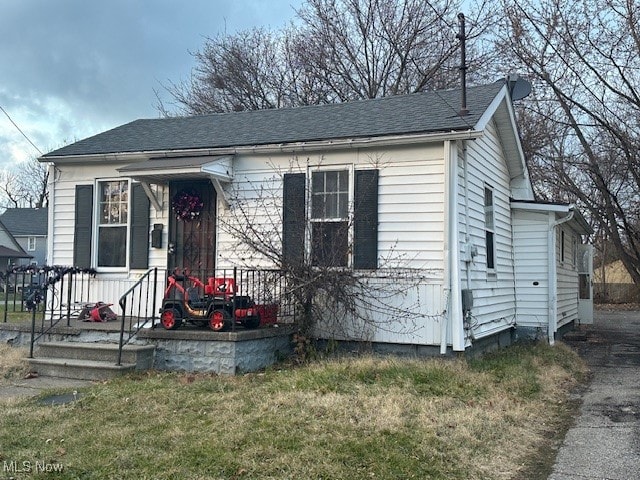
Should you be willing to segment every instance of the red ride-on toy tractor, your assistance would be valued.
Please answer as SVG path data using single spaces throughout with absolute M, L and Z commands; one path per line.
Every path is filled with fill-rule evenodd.
M 160 321 L 164 328 L 170 330 L 179 328 L 184 321 L 203 327 L 208 325 L 213 331 L 223 331 L 230 328 L 233 322 L 248 329 L 257 328 L 260 324 L 260 316 L 253 301 L 249 296 L 236 294 L 236 286 L 233 278 L 219 277 L 209 277 L 206 285 L 199 279 L 190 275 L 173 273 L 168 278 L 168 285 L 165 291 L 161 312 Z

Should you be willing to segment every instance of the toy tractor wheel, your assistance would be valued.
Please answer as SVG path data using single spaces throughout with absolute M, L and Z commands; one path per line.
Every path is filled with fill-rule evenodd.
M 223 310 L 215 310 L 210 314 L 209 321 L 209 325 L 212 331 L 222 331 L 226 329 L 230 323 L 231 319 L 229 314 Z
M 163 327 L 168 330 L 171 330 L 179 328 L 182 322 L 182 319 L 178 311 L 172 308 L 164 309 L 161 314 L 160 321 Z

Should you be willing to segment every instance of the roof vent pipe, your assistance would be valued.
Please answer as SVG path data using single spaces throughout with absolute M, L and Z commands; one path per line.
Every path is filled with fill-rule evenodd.
M 459 27 L 459 31 L 456 37 L 460 40 L 460 44 L 461 64 L 459 68 L 460 72 L 461 86 L 461 108 L 459 114 L 461 117 L 469 114 L 467 107 L 466 69 L 467 71 L 466 58 L 466 44 L 465 21 L 465 17 L 463 13 L 458 13 Z

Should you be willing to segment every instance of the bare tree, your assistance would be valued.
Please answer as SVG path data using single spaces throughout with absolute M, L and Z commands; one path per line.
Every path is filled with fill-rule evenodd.
M 576 202 L 586 208 L 592 218 L 604 231 L 636 284 L 640 284 L 640 134 L 640 82 L 637 73 L 640 68 L 640 5 L 632 0 L 573 0 L 519 1 L 505 0 L 505 34 L 501 40 L 505 58 L 514 59 L 513 66 L 525 69 L 534 85 L 532 97 L 523 103 L 521 114 L 525 143 L 534 177 L 538 182 L 538 194 Z
M 0 172 L 0 196 L 2 199 L 2 206 L 6 208 L 42 208 L 48 206 L 48 192 L 47 188 L 48 178 L 48 166 L 34 158 L 16 165 Z
M 178 113 L 196 114 L 329 103 L 416 92 L 457 85 L 459 64 L 457 30 L 457 17 L 463 2 L 458 0 L 309 0 L 297 12 L 297 22 L 276 32 L 257 29 L 207 39 L 203 48 L 194 54 L 197 63 L 190 80 L 171 84 L 167 87 Z M 490 58 L 490 51 L 482 42 L 482 34 L 494 26 L 493 12 L 484 0 L 468 14 L 469 59 L 471 76 L 478 78 Z M 165 114 L 170 114 L 169 108 L 159 100 L 159 110 Z
M 297 324 L 303 339 L 318 333 L 322 336 L 352 340 L 368 340 L 377 331 L 391 331 L 395 333 L 408 333 L 414 331 L 428 315 L 438 321 L 442 319 L 444 312 L 425 315 L 425 305 L 420 305 L 419 295 L 412 295 L 430 272 L 410 266 L 411 260 L 398 254 L 392 249 L 376 259 L 375 265 L 368 271 L 351 268 L 348 264 L 347 252 L 354 254 L 358 240 L 348 234 L 359 220 L 352 214 L 343 222 L 334 223 L 330 229 L 318 228 L 307 218 L 292 233 L 301 240 L 301 250 L 287 248 L 287 210 L 299 208 L 306 212 L 305 201 L 311 202 L 311 210 L 317 210 L 319 204 L 313 198 L 312 183 L 308 178 L 299 199 L 288 205 L 283 198 L 283 186 L 285 174 L 281 169 L 274 167 L 273 175 L 268 179 L 231 191 L 229 209 L 219 216 L 219 227 L 234 240 L 233 249 L 241 266 L 254 267 L 260 265 L 278 269 L 286 279 L 286 291 L 283 295 L 294 300 L 297 311 Z M 347 208 L 353 213 L 359 208 L 354 204 Z

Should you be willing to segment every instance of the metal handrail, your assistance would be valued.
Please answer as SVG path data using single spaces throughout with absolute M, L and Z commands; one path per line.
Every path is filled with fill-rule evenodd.
M 156 315 L 157 281 L 157 267 L 148 270 L 139 280 L 120 297 L 119 302 L 121 310 L 121 326 L 119 340 L 119 345 L 117 363 L 118 366 L 122 364 L 122 354 L 124 346 L 143 328 L 151 321 L 151 327 L 154 328 Z M 127 313 L 127 300 L 129 296 L 134 297 L 138 293 L 138 309 L 142 304 L 143 285 L 146 283 L 147 287 L 146 290 L 145 313 L 148 314 L 149 294 L 151 294 L 151 317 L 144 315 L 144 319 L 143 323 L 139 314 L 135 317 L 138 319 L 135 326 L 130 323 L 134 315 L 129 315 L 130 322 L 127 339 L 125 336 Z M 152 290 L 148 289 L 150 281 L 152 285 Z M 151 274 L 153 274 L 153 280 L 151 281 Z
M 35 343 L 59 324 L 63 318 L 67 318 L 66 326 L 70 326 L 71 313 L 70 308 L 73 286 L 71 278 L 78 273 L 73 269 L 68 269 L 60 274 L 57 278 L 45 275 L 39 279 L 41 283 L 31 292 L 30 296 L 32 301 L 31 312 L 32 313 L 29 358 L 33 358 Z M 53 301 L 57 297 L 56 293 L 61 294 L 67 288 L 67 307 L 66 315 L 61 311 L 64 307 L 60 296 L 59 316 L 55 317 L 56 309 Z M 43 303 L 45 307 L 42 312 L 42 321 L 39 332 L 36 335 L 36 312 L 40 303 Z M 49 315 L 49 324 L 45 328 L 45 317 Z M 51 309 L 47 308 L 49 301 L 49 293 L 51 296 Z M 36 294 L 42 295 L 34 301 Z M 68 284 L 64 285 L 66 277 Z

